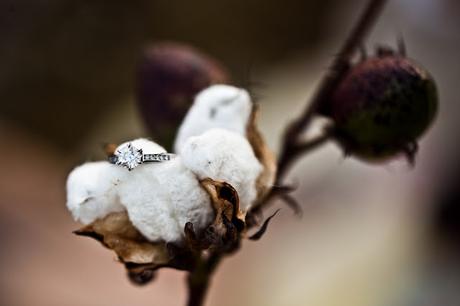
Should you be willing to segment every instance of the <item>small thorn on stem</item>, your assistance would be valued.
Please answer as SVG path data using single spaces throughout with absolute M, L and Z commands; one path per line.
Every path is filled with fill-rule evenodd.
M 415 164 L 416 153 L 418 152 L 418 143 L 415 141 L 409 142 L 403 150 L 404 153 L 408 161 L 411 166 L 414 166 Z
M 342 152 L 343 158 L 347 158 L 351 156 L 352 154 L 352 150 L 345 145 L 342 145 Z
M 366 48 L 363 42 L 362 44 L 360 44 L 359 48 L 360 60 L 361 62 L 365 61 L 368 57 L 367 49 Z
M 399 55 L 406 57 L 407 53 L 406 45 L 403 37 L 401 33 L 400 35 L 399 33 L 397 41 L 398 51 Z

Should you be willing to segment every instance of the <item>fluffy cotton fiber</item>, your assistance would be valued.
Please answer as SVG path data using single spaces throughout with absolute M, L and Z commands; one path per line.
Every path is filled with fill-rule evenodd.
M 168 162 L 145 164 L 131 171 L 129 179 L 120 185 L 119 193 L 121 202 L 127 209 L 129 217 L 134 226 L 146 237 L 152 241 L 163 240 L 169 242 L 180 242 L 183 238 L 184 227 L 187 222 L 192 222 L 196 229 L 202 229 L 212 221 L 213 213 L 208 194 L 202 189 L 195 175 L 184 166 L 180 157 L 176 157 Z
M 127 170 L 104 161 L 94 162 L 86 163 L 76 168 L 69 174 L 67 182 L 67 207 L 71 212 L 75 220 L 82 222 L 84 224 L 88 224 L 113 212 L 123 211 L 125 209 L 118 200 L 117 191 L 117 187 L 121 182 L 126 174 Z
M 176 153 L 181 153 L 181 149 L 187 139 L 192 136 L 197 136 L 212 128 L 221 128 L 235 132 L 241 135 L 245 135 L 246 131 L 246 126 L 252 110 L 252 103 L 249 95 L 247 91 L 243 89 L 227 85 L 213 85 L 200 92 L 196 97 L 193 104 L 187 114 L 178 131 L 175 142 L 174 148 Z
M 138 149 L 142 149 L 143 153 L 146 154 L 154 154 L 165 153 L 167 152 L 163 147 L 152 141 L 144 138 L 141 138 L 123 143 L 118 146 L 117 149 L 127 145 L 127 144 L 131 143 L 134 147 Z
M 181 158 L 177 157 L 168 162 L 144 164 L 131 171 L 105 161 L 86 163 L 76 168 L 70 173 L 67 183 L 67 206 L 77 221 L 87 224 L 104 217 L 110 213 L 127 210 L 129 217 L 134 226 L 149 240 L 154 241 L 180 242 L 183 238 L 183 232 L 186 222 L 192 222 L 197 230 L 201 229 L 210 223 L 213 217 L 213 211 L 208 194 L 202 189 L 196 176 L 183 165 Z M 147 154 L 165 153 L 165 149 L 153 142 L 146 139 L 138 139 L 119 145 L 124 146 L 130 143 Z
M 75 220 L 84 224 L 88 224 L 113 212 L 123 211 L 124 209 L 118 198 L 118 187 L 129 174 L 127 170 L 119 166 L 113 165 L 106 161 L 92 162 L 86 163 L 74 169 L 69 175 L 67 181 L 67 207 L 71 212 Z M 167 151 L 164 148 L 153 142 L 146 139 L 140 138 L 129 142 L 137 148 L 141 149 L 146 153 L 163 153 Z M 118 146 L 118 148 L 127 144 L 127 142 Z
M 181 150 L 181 154 L 184 165 L 199 177 L 200 179 L 209 178 L 216 180 L 224 181 L 232 185 L 238 193 L 240 200 L 240 208 L 244 212 L 249 208 L 256 198 L 257 194 L 256 187 L 256 181 L 262 170 L 262 166 L 259 162 L 254 154 L 253 150 L 246 138 L 237 133 L 222 129 L 211 129 L 199 136 L 191 137 L 186 141 Z
M 68 207 L 75 219 L 87 224 L 104 217 L 109 213 L 126 210 L 132 223 L 147 239 L 153 241 L 182 242 L 184 227 L 187 222 L 192 222 L 197 230 L 202 229 L 212 221 L 214 214 L 209 195 L 200 185 L 199 180 L 206 178 L 228 182 L 237 189 L 240 199 L 240 209 L 245 212 L 256 199 L 255 183 L 262 169 L 247 139 L 239 133 L 221 129 L 211 129 L 198 136 L 190 137 L 183 146 L 182 153 L 168 162 L 144 164 L 130 171 L 122 167 L 103 162 L 88 163 L 74 169 L 69 176 L 67 184 Z M 152 142 L 144 139 L 139 139 L 131 142 L 134 147 L 141 149 L 146 153 L 159 153 L 166 152 L 163 148 Z

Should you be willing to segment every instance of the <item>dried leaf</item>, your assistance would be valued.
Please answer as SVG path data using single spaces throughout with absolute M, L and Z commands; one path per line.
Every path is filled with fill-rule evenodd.
M 254 103 L 250 119 L 246 130 L 247 138 L 251 145 L 258 160 L 263 166 L 263 170 L 256 182 L 256 187 L 258 194 L 255 206 L 261 202 L 270 191 L 275 181 L 277 169 L 277 165 L 275 156 L 266 143 L 263 137 L 257 127 L 257 118 L 259 111 L 258 105 Z
M 281 210 L 279 209 L 266 219 L 261 227 L 256 233 L 249 237 L 250 240 L 254 240 L 255 241 L 260 239 L 265 233 L 272 218 L 276 216 L 276 214 Z
M 208 247 L 227 252 L 235 249 L 239 244 L 239 235 L 245 228 L 244 216 L 239 208 L 239 200 L 237 192 L 230 184 L 210 179 L 205 179 L 200 182 L 202 186 L 208 193 L 211 199 L 212 204 L 215 211 L 215 219 L 213 223 L 206 228 L 200 240 L 202 248 Z M 190 226 L 186 227 L 185 231 L 187 236 L 191 237 L 192 235 L 186 233 L 190 230 Z
M 99 241 L 105 246 L 115 252 L 123 263 L 144 264 L 159 266 L 167 264 L 170 259 L 165 243 L 152 243 L 146 240 L 134 227 L 131 223 L 126 212 L 119 212 L 110 214 L 104 218 L 97 220 L 91 224 L 73 232 L 78 235 L 91 237 Z
M 242 218 L 242 214 L 239 208 L 239 198 L 237 192 L 234 187 L 229 184 L 225 182 L 217 181 L 208 178 L 200 181 L 201 185 L 208 193 L 210 195 L 212 204 L 216 214 L 216 219 L 220 224 L 220 220 L 224 215 L 228 220 L 239 219 L 244 223 L 244 219 Z

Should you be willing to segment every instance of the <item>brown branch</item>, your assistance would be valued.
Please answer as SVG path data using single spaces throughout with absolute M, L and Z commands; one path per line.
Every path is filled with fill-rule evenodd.
M 261 202 L 256 206 L 251 209 L 251 214 L 258 214 L 262 212 L 262 210 L 271 204 L 273 199 L 278 197 L 285 201 L 290 207 L 293 202 L 287 202 L 285 195 L 291 191 L 293 191 L 293 188 L 284 188 L 284 186 L 281 181 L 284 176 L 290 168 L 294 161 L 296 161 L 299 156 L 304 155 L 316 149 L 331 139 L 332 135 L 332 129 L 326 129 L 324 133 L 314 138 L 303 143 L 297 143 L 284 153 L 278 161 L 278 171 L 274 186 L 283 186 L 282 188 L 273 187 Z
M 332 129 L 327 129 L 320 135 L 310 140 L 300 143 L 297 141 L 290 144 L 290 149 L 285 151 L 280 157 L 278 161 L 278 165 L 277 182 L 276 184 L 280 184 L 280 179 L 284 177 L 284 176 L 290 168 L 290 167 L 295 160 L 302 155 L 304 155 L 318 148 L 324 144 L 331 139 L 332 133 Z
M 327 132 L 317 138 L 301 144 L 300 139 L 303 133 L 308 127 L 319 106 L 327 100 L 347 71 L 352 57 L 360 46 L 381 12 L 386 0 L 370 0 L 368 5 L 364 12 L 352 30 L 332 64 L 330 69 L 321 82 L 318 89 L 311 102 L 306 108 L 301 116 L 289 125 L 284 135 L 278 165 L 278 173 L 276 183 L 278 185 L 294 161 L 300 156 L 315 149 L 329 140 L 331 136 L 330 132 Z M 187 277 L 189 291 L 188 306 L 202 306 L 208 289 L 211 277 L 214 271 L 224 254 L 218 253 L 213 253 L 205 259 L 202 255 L 198 258 L 196 267 Z M 269 202 L 274 197 L 275 193 L 273 192 L 266 197 L 264 202 L 253 210 L 259 210 Z
M 213 273 L 223 256 L 223 254 L 217 253 L 213 253 L 207 258 L 199 257 L 197 260 L 197 264 L 194 270 L 190 272 L 187 277 L 188 291 L 188 297 L 187 306 L 202 306 L 204 302 L 209 286 Z
M 298 146 L 298 142 L 300 137 L 309 125 L 312 118 L 321 104 L 325 103 L 333 92 L 336 87 L 348 70 L 351 59 L 357 50 L 362 44 L 364 39 L 377 19 L 386 1 L 387 0 L 370 0 L 367 7 L 345 41 L 337 56 L 334 60 L 329 71 L 322 80 L 317 91 L 301 116 L 289 125 L 284 135 L 279 162 L 279 181 L 286 172 L 289 165 L 300 154 L 293 154 L 296 150 Z

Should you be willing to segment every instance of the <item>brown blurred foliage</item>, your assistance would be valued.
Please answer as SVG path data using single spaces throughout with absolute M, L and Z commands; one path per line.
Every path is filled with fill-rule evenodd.
M 72 149 L 89 131 L 106 111 L 118 107 L 121 97 L 134 95 L 134 72 L 143 46 L 147 43 L 161 39 L 184 41 L 198 46 L 224 62 L 240 80 L 246 78 L 247 71 L 255 61 L 259 63 L 276 61 L 292 51 L 313 44 L 318 37 L 322 23 L 334 0 L 290 0 L 281 2 L 264 0 L 248 1 L 151 1 L 145 0 L 129 1 L 23 0 L 5 0 L 0 3 L 0 94 L 0 115 L 19 122 L 38 135 L 67 150 Z

